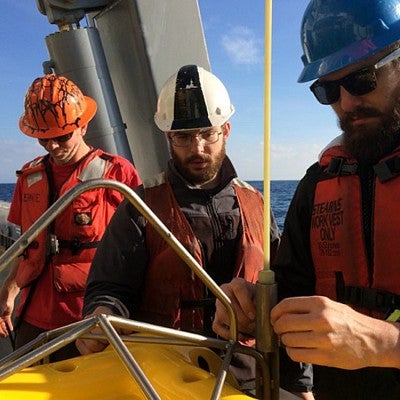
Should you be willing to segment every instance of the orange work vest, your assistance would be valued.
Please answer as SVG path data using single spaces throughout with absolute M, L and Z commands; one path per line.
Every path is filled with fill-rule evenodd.
M 362 217 L 362 203 L 360 181 L 356 172 L 357 162 L 346 155 L 341 145 L 335 145 L 324 152 L 320 162 L 323 168 L 327 169 L 333 160 L 342 171 L 317 183 L 312 213 L 310 238 L 312 255 L 316 277 L 316 294 L 322 295 L 351 304 L 361 311 L 382 317 L 400 298 L 399 260 L 400 214 L 397 210 L 400 197 L 400 175 L 391 174 L 390 167 L 391 160 L 400 159 L 400 150 L 382 160 L 374 168 L 378 172 L 374 179 L 374 194 L 371 220 L 372 237 L 365 240 L 372 240 L 372 260 L 368 260 L 365 242 Z
M 189 302 L 204 299 L 205 295 L 205 289 L 203 284 L 173 250 L 149 224 L 146 228 L 146 241 L 149 257 L 149 263 L 146 275 L 141 308 L 139 313 L 140 319 L 152 323 L 183 330 L 202 330 L 203 324 L 203 308 L 181 308 L 182 302 Z M 258 277 L 258 273 L 263 267 L 263 203 L 262 196 L 246 183 L 237 179 L 233 179 L 233 186 L 236 193 L 240 209 L 243 231 L 234 277 L 241 277 L 254 283 Z M 165 181 L 165 174 L 161 174 L 159 182 L 151 187 L 145 187 L 145 201 L 161 220 L 191 254 L 201 266 L 202 258 L 200 246 L 188 222 L 180 208 L 169 183 Z
M 60 245 L 59 252 L 51 256 L 49 262 L 54 272 L 54 285 L 59 292 L 83 291 L 85 285 L 89 268 L 94 255 L 95 249 L 102 236 L 105 229 L 119 202 L 112 204 L 107 201 L 103 188 L 88 191 L 76 197 L 66 209 L 56 217 L 54 225 L 54 232 Z M 49 183 L 46 172 L 44 158 L 40 156 L 19 172 L 22 185 L 21 229 L 23 233 L 49 208 Z M 26 287 L 40 275 L 46 263 L 46 252 L 49 233 L 49 227 L 39 234 L 35 240 L 26 250 L 18 269 L 16 279 L 20 288 Z M 81 162 L 63 185 L 58 196 L 60 197 L 77 184 L 89 179 L 108 177 L 107 173 L 115 161 L 112 156 L 100 150 L 94 150 Z M 68 242 L 68 247 L 62 244 Z M 121 194 L 119 201 L 123 198 Z

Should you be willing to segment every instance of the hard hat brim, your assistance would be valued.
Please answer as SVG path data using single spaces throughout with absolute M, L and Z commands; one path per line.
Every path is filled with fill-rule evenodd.
M 97 109 L 97 105 L 94 99 L 88 96 L 84 96 L 86 103 L 86 107 L 84 111 L 74 124 L 69 124 L 65 126 L 61 127 L 52 127 L 46 130 L 36 128 L 31 126 L 26 123 L 25 114 L 22 114 L 19 120 L 19 127 L 22 132 L 27 136 L 39 139 L 46 139 L 58 137 L 66 134 L 70 133 L 76 129 L 85 125 L 95 116 Z

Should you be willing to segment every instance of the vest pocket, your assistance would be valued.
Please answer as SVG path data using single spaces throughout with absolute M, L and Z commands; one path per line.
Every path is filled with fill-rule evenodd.
M 83 291 L 85 287 L 90 265 L 89 261 L 88 263 L 81 263 L 61 264 L 53 265 L 53 282 L 55 287 L 57 291 L 62 293 L 69 292 L 74 292 Z

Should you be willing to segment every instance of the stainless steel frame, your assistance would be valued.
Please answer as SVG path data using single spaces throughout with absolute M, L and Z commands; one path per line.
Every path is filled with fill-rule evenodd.
M 230 323 L 230 339 L 226 341 L 153 325 L 109 315 L 100 315 L 54 330 L 41 334 L 34 340 L 1 360 L 0 375 L 1 380 L 22 369 L 29 366 L 79 338 L 99 338 L 108 340 L 132 376 L 137 382 L 148 399 L 161 399 L 125 345 L 123 341 L 136 341 L 185 345 L 196 345 L 226 350 L 226 356 L 219 372 L 211 399 L 219 399 L 226 378 L 233 353 L 238 352 L 249 354 L 256 359 L 262 372 L 262 382 L 267 382 L 270 376 L 268 369 L 268 365 L 261 354 L 254 349 L 242 346 L 237 341 L 238 334 L 236 313 L 230 300 L 225 294 L 162 222 L 133 190 L 124 184 L 113 180 L 101 179 L 92 179 L 76 186 L 59 199 L 0 257 L 0 273 L 4 270 L 13 259 L 21 255 L 38 234 L 56 218 L 72 201 L 76 197 L 86 191 L 101 187 L 116 190 L 124 195 L 137 209 L 167 242 L 199 278 L 225 306 L 228 311 Z M 119 336 L 115 327 L 129 329 L 137 332 L 155 334 L 160 337 L 151 338 L 142 336 Z M 94 335 L 89 332 L 98 326 L 103 330 L 103 335 Z

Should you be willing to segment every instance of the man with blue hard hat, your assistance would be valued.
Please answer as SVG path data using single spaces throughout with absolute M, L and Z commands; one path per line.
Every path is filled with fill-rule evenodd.
M 310 88 L 317 100 L 324 105 L 330 105 L 336 114 L 342 133 L 323 150 L 317 162 L 309 168 L 300 182 L 287 214 L 281 246 L 273 266 L 278 284 L 280 301 L 272 311 L 271 322 L 288 356 L 281 361 L 281 386 L 305 399 L 331 400 L 400 399 L 400 255 L 400 214 L 398 210 L 400 195 L 400 0 L 312 0 L 305 11 L 301 28 L 304 67 L 298 82 L 314 81 Z M 253 325 L 254 305 L 249 301 L 253 286 L 240 280 L 235 280 L 223 288 L 238 306 L 241 331 L 249 333 Z M 218 303 L 213 330 L 224 336 L 225 313 Z

